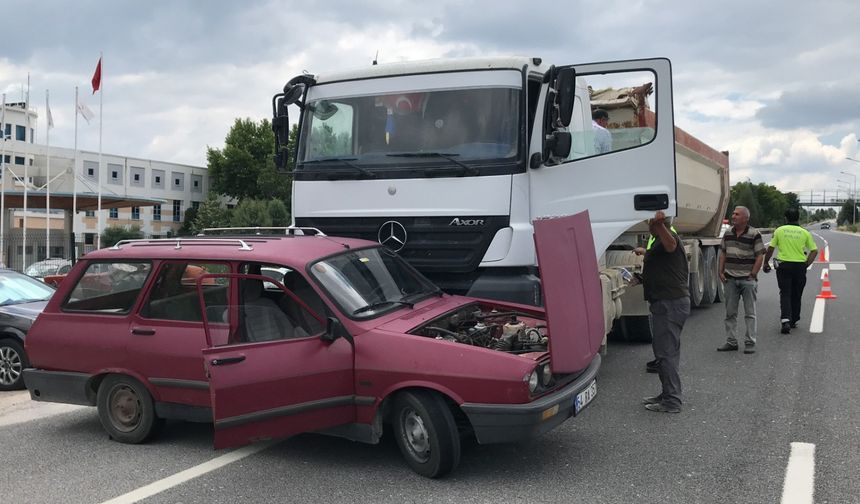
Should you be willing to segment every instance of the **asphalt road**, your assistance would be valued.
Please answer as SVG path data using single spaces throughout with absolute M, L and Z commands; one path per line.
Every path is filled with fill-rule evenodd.
M 548 502 L 775 503 L 781 499 L 792 442 L 815 444 L 815 503 L 860 502 L 860 401 L 858 397 L 860 350 L 860 237 L 815 229 L 830 245 L 830 264 L 817 263 L 809 272 L 800 328 L 787 335 L 779 334 L 778 294 L 774 273 L 761 276 L 759 290 L 759 341 L 757 354 L 714 351 L 724 341 L 722 304 L 694 311 L 683 332 L 681 372 L 685 395 L 684 411 L 677 415 L 651 413 L 638 404 L 642 397 L 659 392 L 658 377 L 644 372 L 644 363 L 651 357 L 648 345 L 612 344 L 599 375 L 599 394 L 585 414 L 527 444 L 483 446 L 467 442 L 458 471 L 443 480 L 426 480 L 407 468 L 389 435 L 376 447 L 315 435 L 300 435 L 167 489 L 141 501 L 151 503 L 320 502 L 523 503 Z M 108 441 L 94 409 L 29 403 L 22 393 L 0 393 L 0 503 L 101 503 L 229 453 L 211 450 L 211 426 L 174 422 L 151 444 L 132 446 Z M 822 334 L 810 334 L 809 325 L 823 267 L 828 267 L 835 299 L 826 301 Z

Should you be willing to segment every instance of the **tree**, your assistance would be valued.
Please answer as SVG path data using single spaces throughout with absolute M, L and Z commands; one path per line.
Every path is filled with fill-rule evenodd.
M 853 209 L 855 205 L 855 199 L 847 199 L 841 207 L 837 221 L 838 224 L 854 224 L 855 214 Z M 858 217 L 860 217 L 860 205 L 856 209 Z
M 281 227 L 289 226 L 291 222 L 289 211 L 283 201 L 276 199 L 268 200 L 267 209 L 272 221 L 272 226 Z
M 198 209 L 191 229 L 193 234 L 197 234 L 206 228 L 217 228 L 230 226 L 230 211 L 222 205 L 222 203 L 214 193 L 210 193 L 207 201 L 203 202 Z
M 263 200 L 250 199 L 246 199 L 241 201 L 233 211 L 231 218 L 231 225 L 234 227 L 267 227 L 272 226 L 272 218 L 269 212 L 267 202 Z
M 193 229 L 193 224 L 196 218 L 197 210 L 193 206 L 185 210 L 184 221 L 182 227 L 178 230 L 177 234 L 180 236 L 187 236 L 191 235 L 196 234 Z
M 143 238 L 143 234 L 139 226 L 135 225 L 130 227 L 122 226 L 109 226 L 104 229 L 101 235 L 101 241 L 100 243 L 102 248 L 111 247 L 122 240 L 133 239 L 139 239 Z
M 237 118 L 225 139 L 224 149 L 207 148 L 207 159 L 212 191 L 235 198 L 241 201 L 246 198 L 257 199 L 266 199 L 277 198 L 289 203 L 291 180 L 284 174 L 277 171 L 273 161 L 274 145 L 274 135 L 269 121 L 264 119 L 257 123 L 249 119 L 241 119 Z M 291 130 L 290 138 L 294 147 L 294 134 Z

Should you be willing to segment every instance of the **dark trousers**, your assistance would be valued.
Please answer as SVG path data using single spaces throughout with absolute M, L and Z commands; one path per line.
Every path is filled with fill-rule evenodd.
M 659 376 L 662 386 L 661 398 L 664 404 L 669 406 L 680 407 L 682 402 L 682 391 L 679 373 L 680 353 L 680 335 L 686 320 L 690 313 L 690 304 L 689 297 L 685 297 L 672 300 L 656 300 L 650 302 L 651 323 L 653 336 L 652 340 L 653 352 L 659 364 Z
M 776 271 L 776 275 L 780 292 L 781 321 L 788 321 L 795 324 L 800 318 L 801 303 L 802 295 L 806 282 L 806 277 L 807 267 L 805 262 L 780 262 Z

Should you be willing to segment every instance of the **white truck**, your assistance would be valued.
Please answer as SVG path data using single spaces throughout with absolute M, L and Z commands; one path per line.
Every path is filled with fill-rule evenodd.
M 603 287 L 604 325 L 628 340 L 650 340 L 647 310 L 640 287 L 630 287 L 626 277 L 641 268 L 641 259 L 632 250 L 648 241 L 646 221 L 659 208 L 676 217 L 673 225 L 683 235 L 691 265 L 691 296 L 694 306 L 720 300 L 716 276 L 719 232 L 728 199 L 728 158 L 674 127 L 670 61 L 658 59 L 562 66 L 548 65 L 539 58 L 476 58 L 374 65 L 342 73 L 295 76 L 273 100 L 277 164 L 284 167 L 288 156 L 294 156 L 292 207 L 293 225 L 319 228 L 327 234 L 375 239 L 397 251 L 445 290 L 480 297 L 538 305 L 542 303 L 533 236 L 533 220 L 588 210 L 601 271 L 581 274 L 599 274 Z M 610 116 L 611 147 L 600 153 L 591 117 L 593 105 L 606 109 Z M 289 104 L 300 108 L 297 151 L 287 151 Z

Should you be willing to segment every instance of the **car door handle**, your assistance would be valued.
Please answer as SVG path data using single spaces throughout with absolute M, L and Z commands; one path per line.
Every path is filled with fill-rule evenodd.
M 663 193 L 661 194 L 638 194 L 634 195 L 634 209 L 638 211 L 641 210 L 650 211 L 663 210 L 668 208 L 669 204 L 669 199 L 668 194 Z
M 139 335 L 144 335 L 149 336 L 154 335 L 156 331 L 153 329 L 142 328 L 138 327 L 135 327 L 131 329 L 132 334 Z
M 211 361 L 211 365 L 215 366 L 233 364 L 241 362 L 245 360 L 245 356 L 236 356 L 234 357 L 216 358 Z

